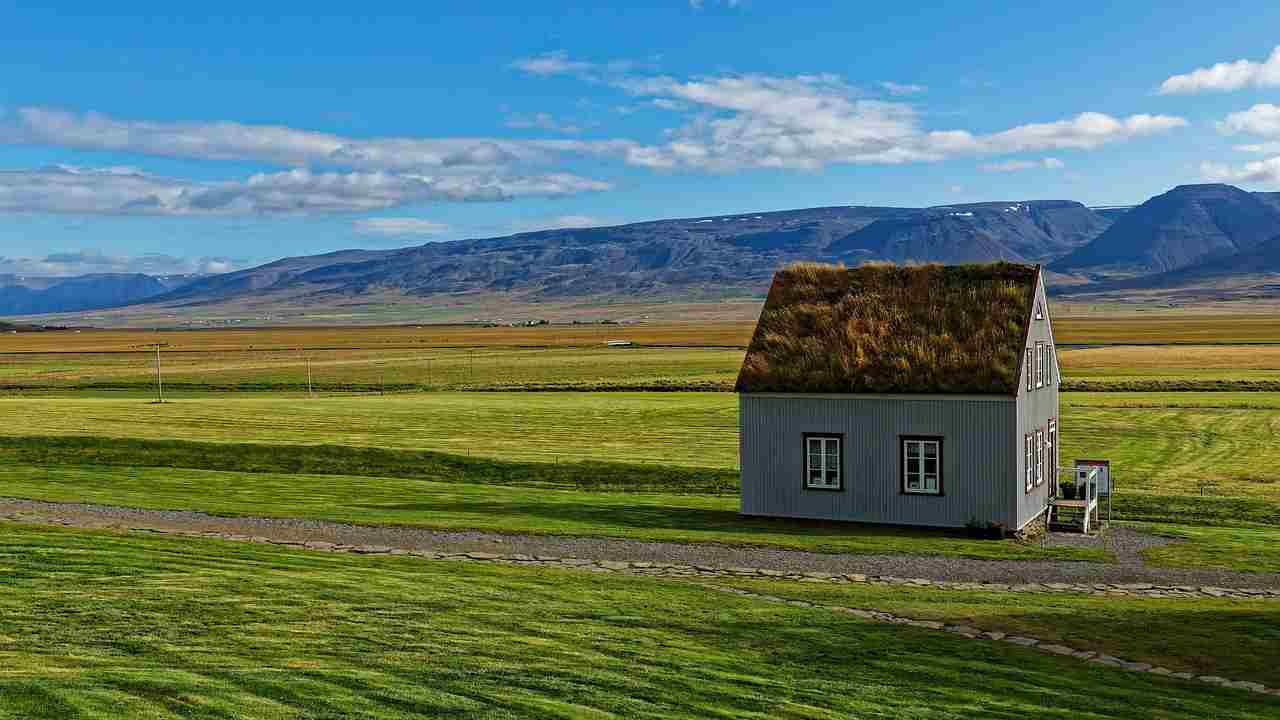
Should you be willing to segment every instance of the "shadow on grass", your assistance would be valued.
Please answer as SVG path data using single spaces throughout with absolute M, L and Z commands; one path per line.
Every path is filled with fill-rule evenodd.
M 607 492 L 649 491 L 653 492 L 737 495 L 738 471 L 661 465 L 590 461 L 567 463 L 515 462 L 437 452 L 330 445 L 278 445 L 68 436 L 64 437 L 0 437 L 0 462 L 34 465 L 91 465 L 182 468 L 236 472 L 387 477 L 463 483 L 539 486 Z

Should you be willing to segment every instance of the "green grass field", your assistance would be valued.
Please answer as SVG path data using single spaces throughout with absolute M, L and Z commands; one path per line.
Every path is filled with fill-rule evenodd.
M 969 625 L 983 630 L 1035 637 L 1048 642 L 1084 648 L 1179 671 L 1247 678 L 1269 685 L 1280 685 L 1280 667 L 1275 662 L 1275 648 L 1280 646 L 1280 606 L 1273 602 L 1212 599 L 1167 599 L 989 592 L 938 591 L 912 587 L 868 584 L 830 585 L 725 579 L 718 583 L 789 599 L 859 608 L 892 608 L 895 613 L 908 617 Z
M 171 392 L 306 392 L 310 365 L 311 387 L 318 392 L 370 392 L 432 389 L 577 387 L 582 388 L 632 387 L 726 389 L 733 383 L 744 352 L 735 348 L 640 347 L 609 349 L 596 346 L 584 348 L 481 347 L 477 348 L 401 348 L 229 351 L 225 350 L 170 352 L 161 356 L 165 383 Z M 150 391 L 154 386 L 154 356 L 144 352 L 108 352 L 104 353 L 0 353 L 0 390 L 101 392 L 114 391 Z
M 751 545 L 826 552 L 923 554 L 998 559 L 1106 559 L 1100 550 L 1073 548 L 1046 548 L 1009 541 L 983 541 L 937 531 L 739 517 L 737 496 L 596 491 L 474 483 L 462 473 L 460 478 L 420 479 L 215 471 L 176 468 L 28 465 L 4 464 L 0 466 L 0 485 L 8 495 L 64 502 L 86 502 L 157 509 L 191 509 L 226 515 L 296 517 L 371 525 L 407 525 L 442 530 L 476 530 L 492 532 L 606 537 L 675 542 L 710 542 L 731 545 Z
M 0 525 L 0 660 L 0 718 L 343 718 L 491 717 L 495 718 L 718 717 L 824 718 L 845 717 L 1274 718 L 1275 699 L 1102 668 L 1001 643 L 972 642 L 925 630 L 871 624 L 845 615 L 737 598 L 682 584 L 563 571 L 334 555 L 213 541 L 154 538 Z M 1168 614 L 1167 623 L 1185 616 L 1180 607 L 1153 605 L 1150 614 Z M 1243 630 L 1243 608 L 1228 625 Z
M 0 398 L 0 414 L 8 419 L 0 435 L 69 435 L 273 444 L 319 444 L 440 451 L 465 456 L 554 463 L 590 460 L 732 470 L 737 464 L 737 398 L 731 394 L 715 393 L 431 393 L 380 397 L 277 398 L 251 395 L 190 399 L 157 406 L 134 398 Z M 1198 496 L 1205 481 L 1208 495 L 1280 501 L 1280 471 L 1274 467 L 1274 437 L 1280 435 L 1280 393 L 1069 393 L 1063 395 L 1061 420 L 1064 464 L 1079 456 L 1112 458 L 1121 492 Z

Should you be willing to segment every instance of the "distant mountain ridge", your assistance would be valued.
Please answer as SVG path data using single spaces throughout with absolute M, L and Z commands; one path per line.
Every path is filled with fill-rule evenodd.
M 1280 197 L 1251 193 L 1223 184 L 1179 186 L 1140 205 L 1121 216 L 1104 232 L 1087 244 L 1052 264 L 1050 268 L 1063 272 L 1085 271 L 1100 272 L 1111 271 L 1143 275 L 1175 271 L 1204 262 L 1214 261 L 1251 251 L 1280 233 Z
M 1109 221 L 1072 201 L 1030 201 L 946 206 L 922 209 L 852 206 L 644 222 L 612 227 L 550 230 L 493 238 L 436 243 L 390 251 L 346 251 L 327 255 L 285 259 L 252 269 L 201 279 L 150 301 L 178 306 L 203 305 L 255 296 L 317 299 L 387 291 L 412 296 L 485 292 L 516 293 L 530 302 L 591 296 L 670 297 L 695 289 L 705 293 L 757 293 L 779 265 L 798 260 L 820 260 L 856 264 L 869 260 L 963 262 L 996 258 L 1033 262 L 1047 261 L 1081 245 L 1108 227 Z
M 761 297 L 774 270 L 789 262 L 811 260 L 855 265 L 869 261 L 958 263 L 999 259 L 1044 264 L 1058 293 L 1076 295 L 1210 284 L 1234 277 L 1280 275 L 1280 193 L 1250 193 L 1228 185 L 1180 185 L 1135 207 L 1112 206 L 1093 209 L 1069 200 L 970 203 L 922 208 L 843 206 L 652 221 L 617 226 L 536 231 L 501 237 L 441 242 L 390 250 L 350 250 L 278 260 L 255 268 L 158 285 L 146 276 L 91 276 L 62 280 L 50 287 L 15 289 L 0 281 L 0 314 L 33 314 L 78 308 L 145 307 L 171 318 L 193 313 L 273 315 L 283 307 L 305 314 L 327 307 L 366 308 L 392 304 L 490 307 L 497 298 L 505 305 L 645 303 Z M 1280 287 L 1269 279 L 1262 285 Z
M 105 273 L 63 278 L 0 276 L 0 315 L 23 315 L 91 310 L 124 306 L 153 298 L 189 281 L 193 276 L 178 276 L 160 277 L 137 273 Z

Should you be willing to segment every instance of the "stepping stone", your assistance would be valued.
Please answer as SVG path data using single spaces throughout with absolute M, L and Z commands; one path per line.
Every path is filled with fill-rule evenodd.
M 628 562 L 618 561 L 602 561 L 597 564 L 603 568 L 613 571 L 623 570 L 627 569 L 632 565 Z
M 352 552 L 359 554 L 385 554 L 390 553 L 392 549 L 388 546 L 359 545 L 351 548 Z
M 1059 655 L 1068 656 L 1073 655 L 1076 651 L 1072 648 L 1061 645 L 1053 644 L 1042 644 L 1038 647 L 1044 651 Z
M 335 547 L 335 543 L 320 541 L 308 541 L 303 544 L 304 548 L 315 550 L 331 550 Z
M 500 555 L 490 553 L 473 551 L 465 553 L 465 557 L 475 560 L 490 561 L 500 559 Z
M 1038 645 L 1039 641 L 1038 639 L 1019 636 L 1006 636 L 1003 641 L 1010 643 L 1026 647 L 1030 647 Z

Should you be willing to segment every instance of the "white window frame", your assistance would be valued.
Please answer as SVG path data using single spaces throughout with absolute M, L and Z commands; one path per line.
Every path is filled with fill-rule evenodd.
M 903 493 L 918 495 L 942 495 L 942 439 L 926 437 L 901 437 L 902 468 L 901 488 Z M 933 453 L 934 473 L 929 473 L 926 469 L 930 449 Z M 916 461 L 916 472 L 910 471 L 913 457 Z M 913 479 L 916 483 L 916 488 L 911 486 Z
M 1043 429 L 1037 429 L 1035 435 L 1036 469 L 1035 486 L 1038 487 L 1044 483 L 1045 475 L 1045 444 L 1044 440 L 1045 434 Z
M 1026 493 L 1030 493 L 1034 486 L 1033 451 L 1033 435 L 1029 433 L 1024 436 L 1024 488 Z
M 1034 390 L 1034 353 L 1032 347 L 1026 347 L 1026 358 L 1025 362 L 1026 368 L 1026 380 L 1027 390 L 1030 391 Z
M 842 436 L 831 434 L 804 434 L 805 461 L 804 476 L 805 488 L 817 490 L 841 490 L 843 486 L 842 461 Z M 814 475 L 815 469 L 820 475 L 816 481 Z M 818 466 L 813 465 L 814 459 L 818 460 Z
M 1035 368 L 1036 372 L 1035 381 L 1035 388 L 1039 389 L 1045 386 L 1045 374 L 1044 370 L 1045 354 L 1045 343 L 1038 341 L 1035 344 Z
M 1045 450 L 1046 458 L 1048 463 L 1047 470 L 1048 479 L 1052 481 L 1052 488 L 1056 488 L 1057 478 L 1057 458 L 1056 454 L 1057 436 L 1057 421 L 1055 417 L 1048 420 L 1048 427 L 1046 435 L 1046 445 Z

